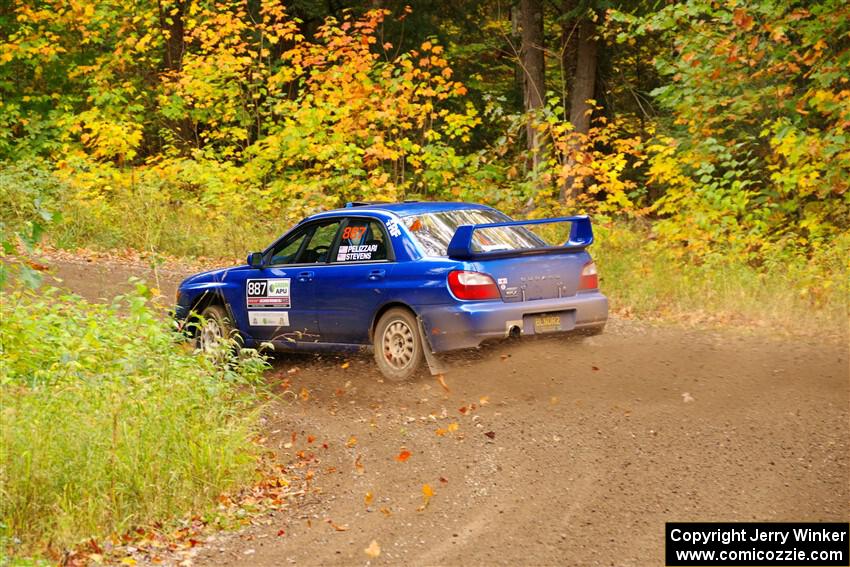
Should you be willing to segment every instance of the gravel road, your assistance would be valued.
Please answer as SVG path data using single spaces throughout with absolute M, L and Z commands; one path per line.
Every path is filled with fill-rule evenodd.
M 614 320 L 602 336 L 572 339 L 552 338 L 501 344 L 450 358 L 444 385 L 430 376 L 403 385 L 382 382 L 369 357 L 280 357 L 268 377 L 293 392 L 272 405 L 264 420 L 268 444 L 281 458 L 312 474 L 310 493 L 296 506 L 261 519 L 243 532 L 217 535 L 195 557 L 195 564 L 230 565 L 663 565 L 665 521 L 847 521 L 850 517 L 850 373 L 846 330 L 828 338 L 780 338 L 737 331 L 703 331 Z M 63 263 L 56 272 L 66 286 L 94 300 L 119 292 L 130 274 L 151 278 L 142 268 Z M 160 273 L 160 290 L 169 298 L 182 273 Z M 434 494 L 423 508 L 426 483 Z

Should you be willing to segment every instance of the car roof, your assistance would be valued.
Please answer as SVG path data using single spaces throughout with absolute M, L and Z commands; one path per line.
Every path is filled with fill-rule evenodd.
M 412 215 L 438 212 L 452 210 L 470 209 L 491 210 L 491 208 L 484 205 L 462 202 L 422 201 L 412 201 L 399 203 L 370 203 L 366 204 L 352 203 L 344 208 L 328 211 L 315 215 L 309 218 L 320 216 L 354 215 L 369 212 L 387 213 L 402 217 Z

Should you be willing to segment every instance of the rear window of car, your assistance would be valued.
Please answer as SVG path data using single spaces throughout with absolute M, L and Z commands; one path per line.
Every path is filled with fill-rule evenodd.
M 446 256 L 449 243 L 458 227 L 464 225 L 486 224 L 512 221 L 510 217 L 494 210 L 464 209 L 406 216 L 401 219 L 427 256 Z M 549 246 L 548 243 L 525 227 L 520 226 L 479 229 L 473 233 L 472 252 L 486 252 L 512 250 Z

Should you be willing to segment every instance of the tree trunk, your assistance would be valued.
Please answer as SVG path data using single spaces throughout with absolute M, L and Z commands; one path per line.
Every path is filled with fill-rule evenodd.
M 561 96 L 565 114 L 569 111 L 569 95 L 572 91 L 573 85 L 573 79 L 575 75 L 576 56 L 579 37 L 579 20 L 573 13 L 576 9 L 576 0 L 563 0 L 562 7 L 560 59 L 562 78 L 562 91 Z
M 545 88 L 544 30 L 543 26 L 544 22 L 543 5 L 541 0 L 521 0 L 520 5 L 521 46 L 520 55 L 520 63 L 523 73 L 523 97 L 524 107 L 527 112 L 540 108 L 544 105 Z M 527 127 L 527 143 L 532 155 L 533 168 L 537 168 L 542 158 L 542 142 L 540 134 L 530 123 Z
M 170 71 L 179 71 L 182 67 L 182 60 L 184 48 L 184 22 L 183 18 L 189 1 L 179 0 L 173 3 L 163 6 L 162 0 L 158 0 L 159 17 L 161 30 L 167 37 L 165 44 L 165 66 Z
M 578 43 L 576 51 L 576 62 L 570 97 L 570 121 L 573 126 L 573 131 L 579 134 L 586 135 L 589 131 L 593 106 L 586 101 L 593 98 L 595 89 L 598 54 L 598 43 L 595 37 L 595 23 L 586 16 L 579 25 L 578 32 Z M 572 199 L 576 199 L 581 193 L 581 187 L 576 186 L 574 177 L 570 176 L 565 179 L 560 192 L 561 200 L 565 202 Z M 582 136 L 577 136 L 570 153 L 579 150 L 582 142 Z M 571 155 L 567 160 L 568 170 L 576 165 Z
M 584 19 L 579 26 L 579 40 L 577 50 L 575 73 L 571 95 L 570 112 L 570 121 L 577 132 L 587 134 L 590 127 L 590 113 L 592 106 L 586 101 L 593 98 L 595 89 L 597 63 L 598 45 L 595 36 L 595 23 L 589 19 Z
M 157 0 L 161 33 L 165 36 L 165 48 L 163 60 L 164 67 L 173 80 L 182 70 L 182 61 L 186 47 L 185 42 L 185 26 L 184 17 L 188 13 L 192 0 Z M 175 134 L 178 141 L 178 145 L 183 152 L 187 152 L 194 148 L 199 148 L 201 145 L 196 126 L 188 117 L 166 121 L 171 131 Z

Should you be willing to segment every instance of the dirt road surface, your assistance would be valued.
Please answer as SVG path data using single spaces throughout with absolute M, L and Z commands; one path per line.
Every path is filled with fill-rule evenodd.
M 850 369 L 846 336 L 782 339 L 733 331 L 700 331 L 614 320 L 602 336 L 575 339 L 553 338 L 498 345 L 451 358 L 444 386 L 430 376 L 402 385 L 381 381 L 369 357 L 339 358 L 281 357 L 268 377 L 291 391 L 271 406 L 264 423 L 270 449 L 311 472 L 310 493 L 290 509 L 259 519 L 258 524 L 240 532 L 214 536 L 201 550 L 194 563 L 206 565 L 662 565 L 665 521 L 847 521 L 850 516 Z M 115 266 L 103 274 L 90 267 L 59 266 L 66 285 L 91 298 L 110 296 L 129 273 Z M 180 274 L 165 274 L 159 287 L 170 297 Z M 374 539 L 381 550 L 376 558 L 364 552 Z M 434 494 L 424 507 L 426 483 Z

